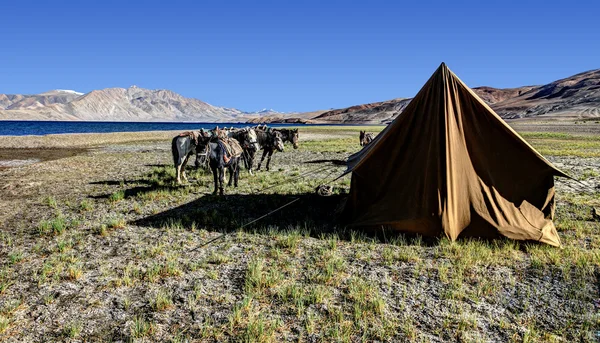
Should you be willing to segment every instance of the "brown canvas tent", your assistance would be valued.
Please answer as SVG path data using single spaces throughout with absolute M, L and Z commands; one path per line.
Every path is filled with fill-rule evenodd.
M 538 241 L 557 246 L 561 245 L 553 220 L 555 201 L 554 176 L 568 176 L 556 168 L 525 141 L 451 71 L 443 63 L 401 114 L 366 147 L 349 158 L 347 173 L 352 172 L 351 190 L 343 212 L 349 226 L 364 227 L 386 227 L 401 231 L 429 235 L 445 234 L 451 241 L 462 235 L 489 237 L 502 235 L 512 239 Z

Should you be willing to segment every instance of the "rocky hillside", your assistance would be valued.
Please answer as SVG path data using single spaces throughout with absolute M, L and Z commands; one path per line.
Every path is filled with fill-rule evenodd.
M 40 94 L 32 95 L 8 94 L 0 94 L 0 110 L 35 110 L 47 106 L 57 104 L 65 104 L 79 97 L 82 94 L 76 92 L 56 90 Z
M 513 88 L 497 89 L 497 88 L 482 86 L 484 87 L 479 87 L 473 88 L 473 91 L 482 99 L 487 103 L 490 104 L 498 103 L 508 99 L 516 97 L 527 92 L 532 89 L 539 87 L 537 86 L 526 86 L 517 88 Z
M 519 95 L 491 104 L 495 111 L 503 117 L 508 119 L 537 117 L 550 119 L 600 117 L 600 69 L 582 73 L 538 87 L 534 87 Z
M 6 95 L 0 94 L 0 119 L 29 120 L 91 120 L 114 121 L 192 121 L 225 122 L 245 121 L 247 116 L 257 116 L 253 113 L 247 113 L 236 109 L 214 106 L 194 98 L 187 98 L 168 90 L 151 90 L 134 86 L 127 88 L 110 88 L 99 90 L 95 90 L 86 94 L 58 90 L 36 95 Z M 278 112 L 270 110 L 268 114 L 272 115 Z
M 600 117 L 600 69 L 582 73 L 541 86 L 527 86 L 516 88 L 499 89 L 490 87 L 479 87 L 473 88 L 474 92 L 490 105 L 501 116 L 506 119 L 532 118 L 547 119 L 568 119 Z M 410 98 L 401 98 L 387 101 L 360 105 L 325 112 L 310 118 L 303 117 L 303 121 L 322 123 L 358 123 L 369 124 L 388 123 L 401 113 L 410 101 Z M 285 118 L 289 122 L 293 118 Z
M 319 122 L 346 123 L 362 123 L 369 124 L 386 123 L 390 121 L 403 111 L 410 101 L 410 98 L 401 98 L 387 101 L 366 104 L 354 106 L 343 109 L 330 110 L 319 115 L 313 118 L 314 121 Z

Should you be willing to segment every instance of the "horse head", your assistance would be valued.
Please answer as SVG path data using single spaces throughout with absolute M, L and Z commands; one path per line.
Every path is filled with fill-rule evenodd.
M 273 145 L 275 148 L 277 150 L 281 152 L 285 151 L 284 150 L 284 145 L 282 137 L 280 132 L 276 131 L 274 132 L 272 132 L 273 138 Z
M 291 139 L 294 149 L 298 149 L 298 144 L 299 136 L 298 129 L 294 129 L 290 131 Z
M 251 128 L 247 128 L 245 129 L 246 133 L 246 138 L 249 146 L 256 151 L 260 150 L 260 146 L 258 142 L 258 138 L 255 130 Z

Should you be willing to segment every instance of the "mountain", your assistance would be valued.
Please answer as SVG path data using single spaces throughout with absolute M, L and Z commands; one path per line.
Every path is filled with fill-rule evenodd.
M 487 103 L 502 117 L 506 119 L 534 118 L 545 119 L 568 119 L 600 117 L 600 69 L 582 73 L 541 86 L 526 86 L 515 88 L 500 89 L 489 87 L 479 87 L 473 88 L 474 92 Z M 401 113 L 410 102 L 411 98 L 399 98 L 386 101 L 353 106 L 346 108 L 327 111 L 311 117 L 299 116 L 295 119 L 305 122 L 320 123 L 387 124 Z M 285 122 L 293 122 L 295 118 L 287 117 Z
M 342 109 L 331 110 L 323 113 L 311 119 L 317 122 L 348 123 L 359 123 L 370 124 L 385 123 L 389 122 L 405 109 L 411 99 L 407 98 L 400 98 L 391 100 L 354 106 Z
M 14 94 L 10 95 L 0 94 L 0 110 L 33 110 L 56 104 L 65 104 L 77 98 L 81 94 L 68 91 L 61 91 L 57 90 L 35 95 L 24 95 Z
M 484 101 L 489 104 L 494 104 L 520 95 L 530 90 L 539 87 L 537 86 L 527 86 L 516 88 L 509 88 L 501 89 L 490 87 L 482 86 L 484 87 L 476 87 L 472 90 Z
M 582 73 L 541 86 L 532 88 L 516 96 L 492 104 L 493 109 L 504 118 L 509 119 L 525 118 L 556 119 L 566 119 L 579 118 L 600 117 L 600 69 Z
M 347 108 L 301 113 L 281 113 L 271 109 L 265 109 L 255 112 L 244 112 L 234 108 L 218 107 L 193 98 L 187 98 L 168 90 L 151 90 L 132 86 L 128 88 L 110 88 L 94 91 L 84 94 L 69 90 L 56 90 L 34 95 L 0 94 L 0 120 L 93 120 L 116 121 L 184 121 L 273 123 L 277 122 L 290 123 L 334 123 L 377 124 L 388 123 L 401 113 L 410 102 L 411 98 L 401 98 L 353 106 Z M 547 119 L 571 119 L 600 117 L 600 69 L 582 73 L 544 85 L 501 89 L 489 87 L 477 87 L 472 90 L 492 107 L 499 115 L 506 119 L 534 118 Z
M 64 120 L 117 121 L 189 121 L 228 122 L 245 121 L 248 116 L 255 116 L 255 113 L 247 113 L 236 109 L 214 106 L 194 98 L 187 98 L 169 90 L 151 90 L 132 86 L 128 88 L 110 88 L 92 91 L 86 94 L 63 90 L 57 90 L 35 95 L 8 95 L 0 94 L 0 119 L 29 120 Z M 278 113 L 269 109 L 268 113 L 272 115 Z

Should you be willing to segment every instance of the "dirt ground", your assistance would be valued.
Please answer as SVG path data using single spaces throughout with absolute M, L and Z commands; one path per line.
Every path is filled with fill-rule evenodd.
M 334 194 L 328 198 L 314 195 L 314 188 L 339 176 L 344 168 L 339 162 L 358 149 L 358 127 L 329 127 L 301 128 L 300 148 L 274 154 L 270 171 L 261 170 L 253 176 L 242 170 L 239 188 L 226 188 L 226 197 L 212 197 L 212 177 L 206 171 L 189 168 L 190 182 L 183 186 L 175 185 L 169 143 L 175 132 L 62 135 L 38 137 L 0 137 L 0 160 L 31 161 L 0 170 L 0 340 L 9 342 L 90 341 L 140 342 L 251 341 L 269 342 L 292 341 L 393 341 L 596 342 L 600 323 L 600 224 L 593 211 L 600 210 L 600 124 L 590 123 L 534 123 L 512 124 L 530 143 L 557 166 L 578 180 L 556 179 L 558 203 L 555 221 L 563 244 L 562 249 L 520 242 L 434 239 L 381 233 L 367 234 L 343 230 L 336 217 L 350 184 L 348 175 L 334 182 Z M 286 204 L 284 208 L 252 224 L 247 224 Z M 205 246 L 223 233 L 229 234 Z M 367 127 L 374 132 L 382 127 Z

